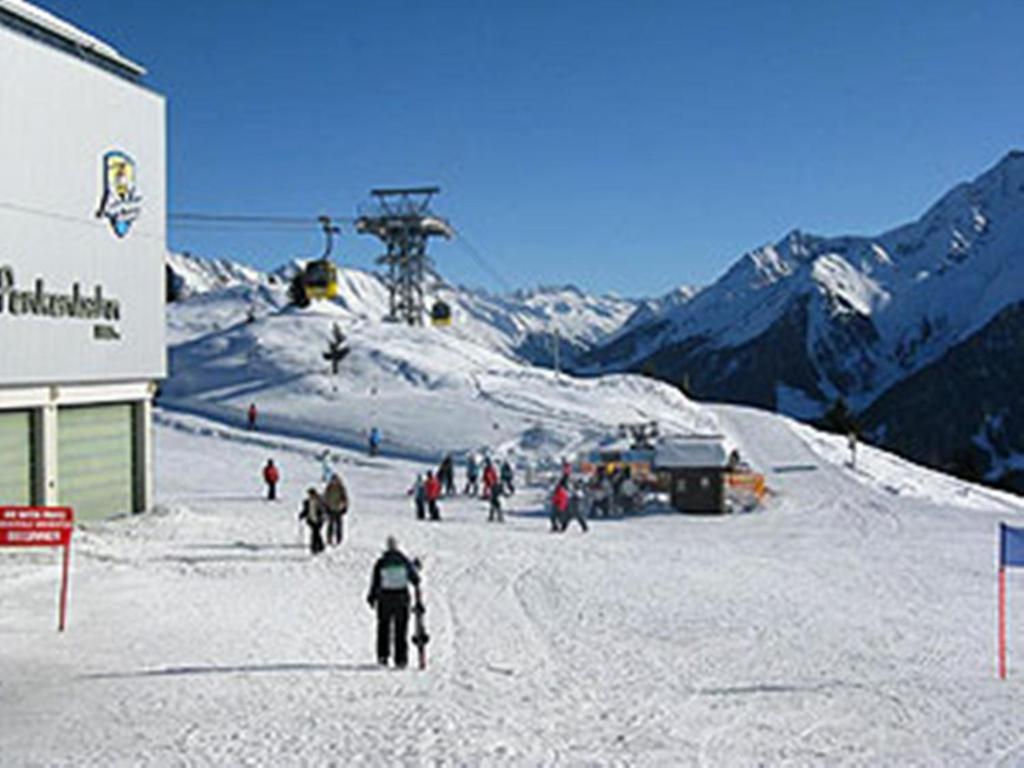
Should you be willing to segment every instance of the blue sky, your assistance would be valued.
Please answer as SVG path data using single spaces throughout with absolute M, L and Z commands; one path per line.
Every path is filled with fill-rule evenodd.
M 775 240 L 794 227 L 823 234 L 874 233 L 916 217 L 954 183 L 977 175 L 1013 147 L 1024 147 L 1024 3 L 1018 2 L 664 2 L 594 0 L 481 2 L 158 0 L 40 0 L 40 4 L 115 45 L 151 70 L 146 82 L 169 98 L 170 210 L 310 215 L 325 211 L 352 215 L 373 186 L 436 183 L 444 189 L 436 205 L 513 287 L 572 282 L 588 289 L 630 295 L 662 293 L 677 284 L 710 282 L 747 249 Z M 269 266 L 320 250 L 318 232 L 203 231 L 172 226 L 170 247 Z M 433 246 L 442 273 L 451 281 L 501 288 L 457 242 Z M 374 241 L 348 232 L 339 243 L 342 263 L 368 266 L 379 249 Z

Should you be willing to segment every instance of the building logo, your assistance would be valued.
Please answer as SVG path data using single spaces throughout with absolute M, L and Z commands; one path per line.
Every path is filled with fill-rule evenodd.
M 122 238 L 126 236 L 134 222 L 140 216 L 142 199 L 138 192 L 136 184 L 136 165 L 133 159 L 122 151 L 109 151 L 103 157 L 103 192 L 101 202 L 96 214 L 97 218 L 107 218 L 116 236 Z

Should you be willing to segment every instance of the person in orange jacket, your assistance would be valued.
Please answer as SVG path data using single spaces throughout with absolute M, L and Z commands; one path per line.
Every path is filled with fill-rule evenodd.
M 247 412 L 247 425 L 249 430 L 255 430 L 258 413 L 256 403 L 251 403 Z
M 267 486 L 267 496 L 268 500 L 276 500 L 276 491 L 277 485 L 280 479 L 280 473 L 278 468 L 274 463 L 272 459 L 269 459 L 263 470 L 263 478 Z
M 436 521 L 440 520 L 438 501 L 441 495 L 442 487 L 440 481 L 432 471 L 428 471 L 424 485 L 424 489 L 428 508 L 429 519 Z

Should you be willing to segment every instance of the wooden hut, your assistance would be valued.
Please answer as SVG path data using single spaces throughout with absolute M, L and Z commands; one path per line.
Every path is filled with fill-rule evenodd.
M 654 466 L 670 493 L 671 505 L 680 512 L 703 513 L 723 513 L 727 511 L 726 479 L 729 468 L 728 454 L 723 437 L 711 436 L 667 438 L 659 443 L 655 451 Z

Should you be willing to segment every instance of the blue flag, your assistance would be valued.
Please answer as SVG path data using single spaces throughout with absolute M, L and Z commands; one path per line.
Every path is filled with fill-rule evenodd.
M 1000 523 L 1001 538 L 1000 553 L 1000 567 L 1024 567 L 1024 528 L 1014 528 Z

